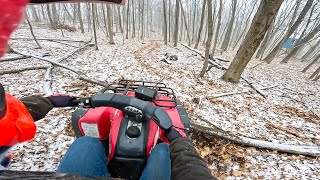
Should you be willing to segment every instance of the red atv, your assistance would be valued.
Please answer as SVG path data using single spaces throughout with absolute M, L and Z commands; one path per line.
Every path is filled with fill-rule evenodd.
M 190 120 L 187 113 L 181 104 L 176 99 L 174 92 L 163 83 L 124 80 L 120 80 L 118 83 L 112 84 L 103 90 L 103 94 L 98 94 L 88 98 L 81 98 L 76 100 L 80 107 L 72 114 L 72 126 L 77 137 L 88 136 L 99 138 L 105 146 L 106 152 L 109 158 L 108 169 L 113 177 L 119 177 L 129 179 L 139 179 L 145 166 L 151 150 L 157 143 L 169 141 L 164 137 L 164 131 L 174 126 L 178 129 L 183 129 L 187 134 L 190 126 Z

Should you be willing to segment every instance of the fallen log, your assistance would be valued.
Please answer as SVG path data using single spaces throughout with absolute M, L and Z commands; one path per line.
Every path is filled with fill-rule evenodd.
M 42 38 L 37 38 L 37 40 L 48 41 L 60 41 L 69 42 L 73 42 L 82 43 L 80 42 L 84 43 L 88 41 L 78 40 L 72 40 L 62 39 L 58 39 Z M 33 38 L 19 37 L 13 37 L 9 39 L 13 40 L 34 40 Z
M 224 70 L 228 70 L 226 69 L 228 68 L 219 63 L 215 61 L 209 59 L 209 63 L 210 65 L 208 69 L 209 70 L 211 70 L 212 67 L 214 67 L 218 69 Z M 266 98 L 266 96 L 260 91 L 251 84 L 253 83 L 251 83 L 245 78 L 241 76 L 242 81 L 243 80 L 253 89 L 260 95 L 264 98 Z M 190 47 L 185 44 L 181 43 L 182 45 L 188 49 L 197 53 L 198 53 L 203 59 L 204 57 L 200 51 L 196 50 L 191 47 Z
M 320 156 L 320 147 L 318 146 L 305 146 L 289 145 L 279 144 L 272 142 L 254 139 L 241 136 L 235 135 L 229 132 L 223 130 L 215 126 L 212 122 L 204 120 L 203 121 L 207 123 L 212 127 L 208 127 L 191 122 L 191 126 L 196 130 L 211 135 L 216 136 L 221 138 L 241 145 L 259 148 L 264 149 L 274 150 L 276 151 L 295 154 L 311 156 L 317 157 Z
M 0 62 L 14 61 L 17 60 L 26 59 L 31 57 L 21 55 L 21 56 L 6 58 L 4 58 L 0 59 Z
M 44 76 L 44 83 L 43 90 L 46 95 L 51 95 L 53 94 L 52 85 L 52 75 L 53 65 L 50 65 L 47 69 Z M 65 55 L 55 60 L 56 62 L 60 63 L 64 60 L 68 58 L 74 54 L 75 53 L 87 47 L 93 45 L 89 43 L 93 40 L 91 39 L 88 41 L 82 46 L 69 52 Z
M 34 70 L 45 69 L 49 67 L 47 66 L 40 66 L 38 67 L 28 67 L 20 69 L 10 70 L 0 72 L 0 75 L 9 74 L 20 73 L 26 71 Z
M 85 74 L 76 68 L 75 67 L 71 67 L 67 65 L 57 62 L 56 62 L 52 60 L 47 58 L 29 54 L 13 49 L 15 53 L 20 54 L 26 56 L 30 56 L 30 57 L 38 59 L 52 64 L 53 65 L 58 66 L 62 68 L 66 69 L 78 75 L 79 79 L 85 81 L 95 84 L 105 87 L 109 86 L 108 85 L 104 83 L 97 80 L 91 79 Z M 66 57 L 72 56 L 71 55 L 70 53 L 65 56 Z
M 236 91 L 232 92 L 224 93 L 215 94 L 211 96 L 207 96 L 206 98 L 208 99 L 212 99 L 222 97 L 234 95 L 239 94 L 250 92 L 250 90 L 244 90 L 242 91 Z M 265 87 L 258 89 L 260 90 L 264 90 L 273 88 L 278 86 L 279 85 L 275 85 L 271 86 Z

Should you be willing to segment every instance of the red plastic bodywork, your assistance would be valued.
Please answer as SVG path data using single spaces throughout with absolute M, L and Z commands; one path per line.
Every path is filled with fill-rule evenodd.
M 98 128 L 100 137 L 99 139 L 103 140 L 109 137 L 109 161 L 113 158 L 115 150 L 121 122 L 124 116 L 123 112 L 114 108 L 108 107 L 101 107 L 99 108 L 89 109 L 85 116 L 80 119 L 78 123 L 81 133 L 85 135 L 83 130 L 80 124 L 84 122 L 89 123 L 94 123 L 98 125 Z M 147 156 L 149 156 L 152 149 L 160 138 L 164 142 L 168 143 L 168 140 L 165 138 L 164 133 L 152 119 L 150 119 L 149 132 L 147 143 Z M 168 114 L 173 121 L 173 125 L 179 128 L 185 128 L 181 121 L 177 108 L 163 108 Z M 173 106 L 174 104 L 173 102 L 157 101 L 156 104 L 163 106 Z M 159 96 L 158 99 L 161 100 L 172 100 L 167 96 Z M 135 92 L 130 92 L 126 95 L 131 96 L 135 96 Z

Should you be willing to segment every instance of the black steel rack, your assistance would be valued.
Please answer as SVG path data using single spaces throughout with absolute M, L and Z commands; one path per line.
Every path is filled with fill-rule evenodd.
M 167 87 L 165 83 L 159 82 L 140 81 L 134 80 L 119 80 L 118 82 L 110 84 L 110 85 L 102 90 L 102 93 L 111 93 L 109 92 L 116 93 L 120 93 L 125 95 L 129 92 L 135 92 L 135 91 L 139 86 L 143 86 L 151 89 L 155 89 L 156 91 L 156 95 L 154 99 L 152 101 L 156 106 L 160 107 L 164 107 L 173 108 L 177 106 L 177 102 L 175 94 L 172 88 Z M 170 97 L 170 100 L 159 99 L 159 96 L 166 96 Z M 170 105 L 163 105 L 164 102 L 169 102 Z

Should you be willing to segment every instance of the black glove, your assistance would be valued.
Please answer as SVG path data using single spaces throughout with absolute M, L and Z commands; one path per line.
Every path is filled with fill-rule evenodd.
M 35 122 L 45 117 L 48 112 L 53 108 L 53 106 L 49 99 L 46 98 L 41 96 L 36 95 L 32 95 L 34 96 L 31 96 L 20 99 L 21 101 L 25 106 L 28 110 Z
M 50 100 L 54 107 L 64 107 L 77 106 L 78 104 L 79 103 L 75 103 L 71 101 L 76 99 L 76 97 L 73 97 L 68 95 L 60 94 L 55 94 L 57 95 L 52 95 L 48 97 L 46 97 Z
M 186 137 L 186 135 L 184 131 L 183 130 L 179 130 L 173 126 L 169 129 L 169 130 L 165 132 L 165 137 L 170 141 L 168 142 L 172 142 L 174 139 L 182 137 Z

